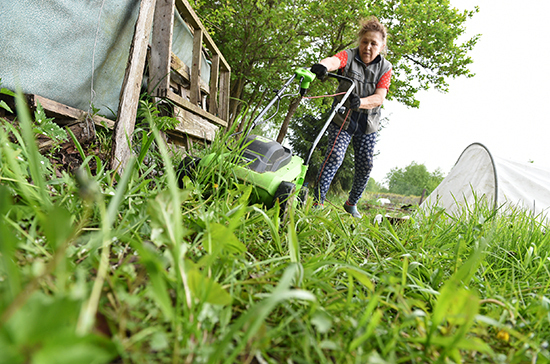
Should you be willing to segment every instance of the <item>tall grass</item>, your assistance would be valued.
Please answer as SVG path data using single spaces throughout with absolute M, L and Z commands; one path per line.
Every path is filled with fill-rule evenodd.
M 143 112 L 152 127 L 140 153 L 120 176 L 106 169 L 98 159 L 95 175 L 86 165 L 93 159 L 80 148 L 85 163 L 78 174 L 56 177 L 48 161 L 37 152 L 33 139 L 30 114 L 21 102 L 18 108 L 20 129 L 1 123 L 0 141 L 0 363 L 355 363 L 548 362 L 550 240 L 542 225 L 522 211 L 494 212 L 479 202 L 455 218 L 439 210 L 396 225 L 375 222 L 372 212 L 357 221 L 336 207 L 313 211 L 310 200 L 303 208 L 292 210 L 287 221 L 280 221 L 278 206 L 270 210 L 247 202 L 254 189 L 232 177 L 223 135 L 198 156 L 213 153 L 220 155 L 205 167 L 199 167 L 193 179 L 185 177 L 183 190 L 178 188 L 172 159 L 154 127 L 154 112 Z M 150 166 L 143 165 L 146 153 L 154 148 L 156 159 Z

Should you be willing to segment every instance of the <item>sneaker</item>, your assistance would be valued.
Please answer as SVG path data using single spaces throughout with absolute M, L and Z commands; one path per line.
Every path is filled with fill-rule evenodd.
M 346 202 L 343 207 L 344 207 L 344 210 L 356 218 L 362 218 L 362 216 L 357 209 L 357 206 L 355 205 L 349 205 L 347 201 Z
M 313 203 L 313 206 L 312 206 L 314 210 L 320 210 L 324 209 L 324 205 L 322 203 L 318 203 L 317 202 Z

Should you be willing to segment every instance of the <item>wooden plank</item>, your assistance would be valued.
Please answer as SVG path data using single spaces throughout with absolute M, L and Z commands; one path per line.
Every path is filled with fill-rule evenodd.
M 224 120 L 211 114 L 197 106 L 188 101 L 182 97 L 173 92 L 169 90 L 167 96 L 168 99 L 173 102 L 177 105 L 193 113 L 198 115 L 207 120 L 215 124 L 223 127 L 227 127 L 227 121 Z
M 176 73 L 188 83 L 190 83 L 191 77 L 189 73 L 189 67 L 185 64 L 172 52 L 171 59 L 171 63 L 170 65 L 173 71 Z M 209 85 L 199 76 L 199 81 L 201 92 L 208 94 L 210 94 Z
M 216 133 L 219 129 L 219 127 L 215 125 L 210 123 L 204 119 L 197 115 L 182 108 L 175 106 L 174 111 L 175 116 L 180 122 L 175 129 L 180 132 L 202 140 L 213 141 L 215 137 Z
M 219 101 L 218 108 L 219 106 L 218 115 L 223 120 L 229 121 L 229 112 L 230 90 L 230 71 L 222 71 L 220 75 L 220 82 Z
M 80 120 L 84 121 L 88 113 L 82 110 L 71 107 L 50 99 L 34 94 L 27 94 L 26 96 L 30 107 L 34 109 L 37 107 L 38 101 L 42 106 L 48 115 L 48 113 L 54 114 L 53 117 Z M 105 127 L 111 129 L 114 127 L 114 121 L 97 115 L 93 115 L 92 119 L 95 125 Z
M 220 57 L 216 54 L 212 56 L 211 70 L 210 81 L 210 90 L 211 88 L 209 107 L 209 112 L 214 115 L 217 115 L 218 111 L 218 89 L 219 67 Z
M 202 24 L 200 20 L 187 0 L 176 0 L 176 7 L 178 11 L 182 16 L 185 19 L 191 24 L 194 29 L 201 29 L 204 34 L 204 41 L 208 49 L 214 54 L 218 54 L 220 57 L 220 63 L 223 70 L 230 71 L 231 69 L 229 65 L 206 30 Z
M 131 136 L 134 130 L 145 62 L 155 7 L 156 0 L 141 0 L 140 8 L 138 18 L 136 24 L 124 80 L 122 86 L 120 100 L 118 109 L 119 113 L 115 126 L 115 130 L 113 134 L 113 145 L 110 163 L 113 170 L 119 168 L 120 174 L 126 165 L 131 154 L 130 144 L 131 142 Z
M 165 96 L 169 87 L 170 77 L 170 64 L 172 45 L 174 18 L 175 0 L 157 0 L 154 15 L 149 67 L 149 79 L 148 92 L 152 95 Z
M 190 99 L 191 103 L 197 105 L 201 98 L 200 93 L 199 84 L 202 55 L 202 45 L 203 33 L 201 29 L 195 29 L 193 42 L 192 63 L 190 85 Z

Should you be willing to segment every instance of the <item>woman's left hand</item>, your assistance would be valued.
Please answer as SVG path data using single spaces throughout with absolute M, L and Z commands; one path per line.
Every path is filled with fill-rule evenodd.
M 357 94 L 353 93 L 351 93 L 348 99 L 349 103 L 349 108 L 355 110 L 360 108 L 361 103 L 361 99 Z

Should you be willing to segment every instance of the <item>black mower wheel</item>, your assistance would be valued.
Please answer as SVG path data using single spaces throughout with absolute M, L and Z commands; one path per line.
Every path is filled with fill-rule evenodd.
M 197 157 L 192 157 L 186 156 L 182 162 L 181 162 L 176 171 L 176 177 L 180 188 L 183 188 L 183 180 L 184 176 L 188 176 L 192 181 L 195 176 L 195 171 L 197 166 L 201 159 Z
M 280 208 L 280 216 L 283 220 L 285 218 L 289 208 L 292 206 L 293 199 L 296 188 L 295 184 L 290 182 L 283 181 L 276 190 L 273 201 L 273 205 L 278 199 Z

